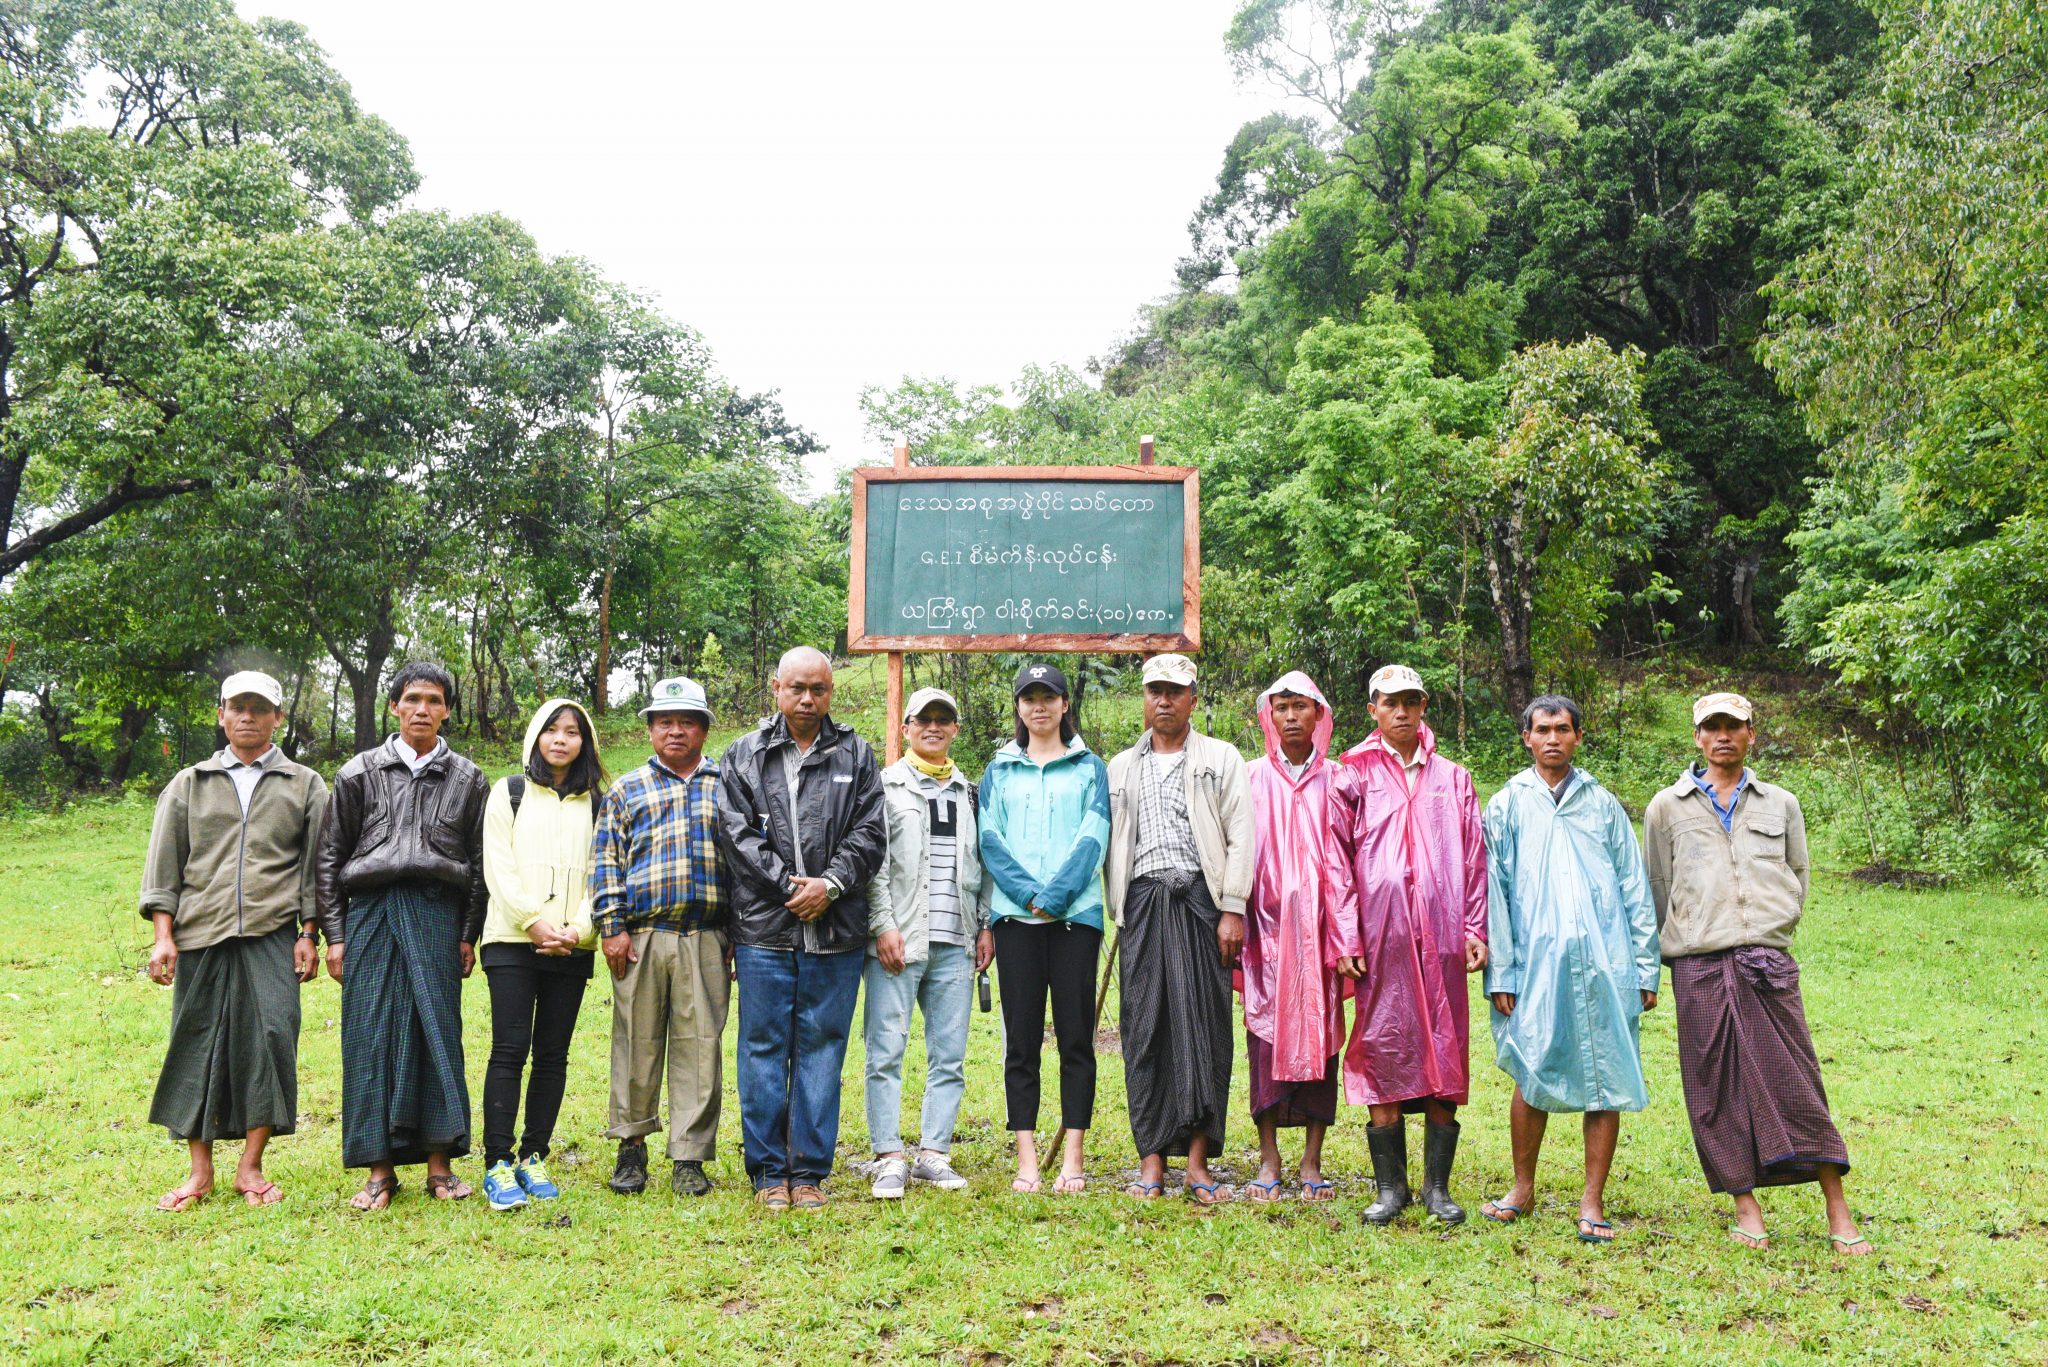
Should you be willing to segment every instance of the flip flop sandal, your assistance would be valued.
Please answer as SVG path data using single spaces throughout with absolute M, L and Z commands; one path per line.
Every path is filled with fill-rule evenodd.
M 1013 1178 L 1011 1190 L 1015 1194 L 1036 1194 L 1040 1192 L 1042 1183 L 1038 1177 L 1024 1177 L 1020 1176 Z
M 435 1199 L 448 1200 L 463 1200 L 473 1194 L 473 1189 L 456 1175 L 452 1173 L 443 1175 L 429 1175 L 426 1182 L 429 1195 Z
M 175 1188 L 160 1197 L 154 1208 L 158 1211 L 169 1213 L 184 1213 L 206 1197 L 207 1192 L 189 1193 Z
M 1222 1189 L 1219 1183 L 1190 1183 L 1184 1183 L 1185 1192 L 1199 1205 L 1208 1206 L 1219 1204 L 1229 1198 L 1219 1194 Z M 1206 1197 L 1201 1193 L 1207 1193 Z
M 1525 1212 L 1519 1208 L 1503 1200 L 1493 1200 L 1482 1203 L 1481 1216 L 1494 1223 L 1504 1225 L 1512 1224 L 1524 1216 Z M 1495 1212 L 1506 1212 L 1501 1214 Z
M 1581 1217 L 1576 1221 L 1579 1241 L 1587 1243 L 1605 1245 L 1614 1242 L 1611 1223 Z M 1609 1232 L 1603 1235 L 1595 1231 L 1607 1230 Z
M 1334 1200 L 1334 1188 L 1331 1182 L 1324 1180 L 1304 1180 L 1301 1184 L 1301 1200 L 1309 1202 L 1321 1202 Z
M 1134 1199 L 1143 1200 L 1156 1199 L 1163 1195 L 1163 1183 L 1136 1181 L 1125 1186 L 1124 1194 Z
M 1084 1173 L 1074 1175 L 1061 1175 L 1055 1180 L 1054 1191 L 1060 1194 L 1080 1194 L 1086 1190 L 1086 1177 Z
M 368 1214 L 386 1208 L 401 1188 L 396 1177 L 388 1179 L 371 1178 L 367 1181 L 361 1191 L 348 1203 L 352 1208 Z M 384 1205 L 376 1205 L 379 1198 L 383 1199 Z M 359 1203 L 357 1198 L 368 1198 Z
M 1255 1203 L 1271 1203 L 1279 1200 L 1282 1183 L 1278 1178 L 1267 1180 L 1254 1180 L 1245 1185 L 1244 1194 L 1247 1199 Z
M 1870 1248 L 1870 1241 L 1865 1237 L 1860 1235 L 1851 1239 L 1845 1239 L 1840 1236 L 1829 1235 L 1837 1255 L 1844 1256 L 1866 1256 L 1861 1254 L 1852 1254 L 1851 1250 L 1861 1247 Z
M 1769 1249 L 1769 1237 L 1767 1233 L 1760 1234 L 1749 1231 L 1738 1225 L 1730 1225 L 1729 1230 L 1730 1240 L 1753 1250 L 1762 1251 Z
M 265 1181 L 261 1186 L 249 1188 L 236 1187 L 249 1205 L 258 1207 L 276 1204 L 285 1199 L 282 1190 L 275 1182 Z

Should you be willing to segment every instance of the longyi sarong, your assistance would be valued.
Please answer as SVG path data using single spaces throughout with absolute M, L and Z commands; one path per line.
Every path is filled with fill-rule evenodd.
M 1215 932 L 1220 916 L 1199 874 L 1179 886 L 1150 876 L 1131 881 L 1121 933 L 1119 1022 L 1131 1129 L 1139 1155 L 1185 1156 L 1194 1133 L 1206 1134 L 1211 1157 L 1222 1154 L 1233 1057 L 1231 974 L 1220 955 Z
M 1758 1187 L 1814 1181 L 1821 1163 L 1848 1170 L 1846 1146 L 1832 1121 L 1803 1009 L 1796 961 L 1785 951 L 1749 946 L 1671 960 L 1672 985 L 1682 1083 L 1696 1148 L 1711 1191 L 1738 1195 Z
M 1282 1128 L 1335 1123 L 1338 1102 L 1339 1056 L 1331 1057 L 1323 1079 L 1313 1081 L 1283 1081 L 1272 1078 L 1273 1045 L 1247 1030 L 1246 1037 L 1251 1112 L 1255 1122 L 1270 1123 Z
M 463 1156 L 470 1148 L 470 1103 L 465 1080 L 461 1028 L 460 908 L 458 890 L 441 883 L 409 881 L 350 896 L 347 910 L 341 1009 L 341 1044 L 343 1069 L 342 1156 L 345 1167 L 425 1162 L 430 1151 Z
M 250 1129 L 267 1128 L 279 1136 L 294 1132 L 296 1108 L 296 1054 L 300 1021 L 300 987 L 291 963 L 296 927 L 289 925 L 267 935 L 233 938 L 179 953 L 174 984 L 170 1039 L 149 1115 L 150 1122 L 164 1126 L 175 1140 L 241 1139 Z

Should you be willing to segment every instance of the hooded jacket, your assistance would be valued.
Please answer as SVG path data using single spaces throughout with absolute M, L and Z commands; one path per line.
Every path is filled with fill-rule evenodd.
M 561 928 L 576 931 L 581 949 L 596 949 L 589 874 L 596 793 L 579 793 L 565 798 L 550 787 L 526 779 L 519 810 L 514 814 L 510 796 L 511 776 L 494 783 L 485 807 L 483 843 L 484 878 L 490 895 L 481 943 L 531 944 L 527 929 L 542 918 Z M 586 709 L 572 699 L 552 698 L 543 703 L 528 722 L 521 750 L 522 774 L 549 719 L 563 706 L 574 709 L 591 737 L 597 732 Z
M 753 947 L 831 953 L 865 949 L 869 938 L 868 885 L 884 858 L 888 838 L 880 775 L 871 748 L 847 727 L 826 716 L 811 751 L 801 760 L 798 817 L 805 875 L 829 880 L 842 891 L 816 920 L 806 925 L 786 909 L 797 867 L 781 747 L 791 739 L 786 720 L 779 713 L 733 743 L 720 759 L 718 837 L 733 878 L 733 942 Z
M 1106 765 L 1075 735 L 1064 752 L 1045 765 L 1036 764 L 1013 739 L 993 756 L 981 782 L 981 858 L 993 886 L 990 921 L 1006 919 L 1043 923 L 1047 918 L 1102 930 L 1104 902 L 1103 862 L 1110 829 Z M 1046 914 L 1042 918 L 1031 913 L 1033 904 Z
M 903 936 L 905 963 L 923 962 L 929 955 L 931 804 L 908 758 L 882 770 L 881 777 L 887 821 L 887 841 L 884 859 L 868 886 L 870 933 L 877 937 L 893 928 Z M 979 856 L 974 787 L 957 768 L 945 787 L 952 793 L 956 816 L 955 871 L 960 912 L 972 935 L 987 925 L 989 890 Z
M 1353 988 L 1357 1004 L 1344 1068 L 1347 1097 L 1352 1104 L 1386 1104 L 1434 1097 L 1463 1105 L 1469 1091 L 1469 1024 L 1465 942 L 1487 937 L 1487 864 L 1480 810 L 1469 771 L 1437 754 L 1434 732 L 1424 724 L 1418 738 L 1425 759 L 1412 795 L 1399 758 L 1378 731 L 1345 754 L 1330 796 L 1331 819 L 1340 847 L 1351 864 L 1358 914 L 1355 932 L 1365 975 Z
M 1258 714 L 1267 753 L 1249 764 L 1247 774 L 1256 837 L 1252 887 L 1247 901 L 1241 975 L 1247 1030 L 1272 1046 L 1273 1077 L 1280 1082 L 1320 1081 L 1343 1046 L 1342 979 L 1334 970 L 1339 958 L 1357 955 L 1357 908 L 1350 870 L 1328 821 L 1328 795 L 1338 767 L 1328 754 L 1335 723 L 1328 702 L 1312 678 L 1291 670 L 1259 696 Z M 1271 700 L 1282 692 L 1309 698 L 1319 704 L 1308 760 L 1298 778 L 1288 770 Z

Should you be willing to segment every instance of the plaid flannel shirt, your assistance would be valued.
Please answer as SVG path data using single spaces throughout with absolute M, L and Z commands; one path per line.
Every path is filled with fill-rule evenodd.
M 726 872 L 716 843 L 716 795 L 719 767 L 704 760 L 686 780 L 652 757 L 647 764 L 622 776 L 605 795 L 596 818 L 591 876 L 595 925 L 601 936 L 652 928 L 684 932 L 725 927 L 730 901 Z

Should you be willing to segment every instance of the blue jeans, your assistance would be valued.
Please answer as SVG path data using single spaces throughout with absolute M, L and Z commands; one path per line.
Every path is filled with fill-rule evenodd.
M 739 1002 L 738 1078 L 745 1168 L 754 1188 L 821 1183 L 831 1172 L 838 1133 L 841 1073 L 865 955 L 860 950 L 830 955 L 738 945 L 734 950 Z
M 880 1155 L 904 1150 L 900 1129 L 903 1061 L 909 1037 L 913 1005 L 924 1012 L 927 1074 L 921 1113 L 920 1147 L 939 1153 L 949 1153 L 964 1089 L 964 1063 L 970 1025 L 974 976 L 972 949 L 934 940 L 924 961 L 905 964 L 901 971 L 891 975 L 873 955 L 866 957 L 864 1032 L 866 1063 L 866 1111 L 872 1151 Z

